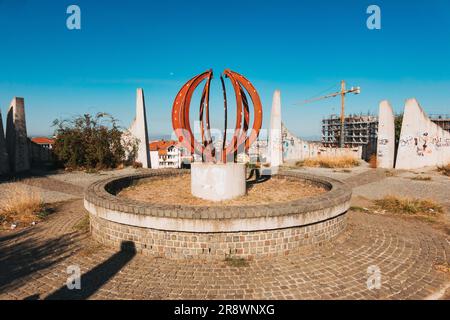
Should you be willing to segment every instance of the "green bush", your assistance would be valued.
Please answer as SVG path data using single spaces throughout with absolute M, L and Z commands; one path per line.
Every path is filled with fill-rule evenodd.
M 115 168 L 123 164 L 133 163 L 136 157 L 138 141 L 127 132 L 121 130 L 117 123 L 117 120 L 107 113 L 98 113 L 95 115 L 85 114 L 69 120 L 55 120 L 53 124 L 56 128 L 55 133 L 55 142 L 53 151 L 58 160 L 64 167 L 74 169 L 100 169 Z

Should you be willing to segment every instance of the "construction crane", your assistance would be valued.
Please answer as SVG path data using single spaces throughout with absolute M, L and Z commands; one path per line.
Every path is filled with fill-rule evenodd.
M 361 88 L 359 87 L 351 87 L 348 91 L 346 88 L 346 83 L 343 79 L 341 82 L 341 90 L 337 92 L 325 95 L 325 96 L 318 97 L 301 102 L 296 104 L 297 105 L 301 105 L 310 103 L 325 99 L 332 98 L 340 95 L 341 97 L 341 105 L 340 124 L 341 122 L 340 131 L 340 140 L 339 145 L 341 148 L 344 147 L 344 134 L 345 112 L 345 95 L 349 93 L 358 94 L 362 93 L 361 92 Z

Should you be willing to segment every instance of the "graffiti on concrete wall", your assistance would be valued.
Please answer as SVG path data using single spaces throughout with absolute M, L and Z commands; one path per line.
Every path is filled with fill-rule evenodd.
M 386 147 L 389 143 L 389 139 L 384 138 L 380 138 L 378 141 L 378 148 L 377 146 L 378 151 L 377 153 L 378 157 L 383 157 L 385 153 L 385 145 Z
M 398 169 L 414 169 L 429 166 L 436 166 L 445 165 L 450 162 L 450 133 L 444 130 L 436 124 L 431 121 L 420 106 L 416 99 L 408 99 L 405 104 L 402 125 L 395 167 Z
M 422 133 L 416 136 L 407 136 L 400 139 L 399 143 L 401 147 L 414 147 L 416 151 L 416 156 L 425 156 L 433 153 L 434 150 L 438 150 L 441 148 L 446 148 L 450 147 L 450 139 L 436 136 L 430 136 L 427 131 Z

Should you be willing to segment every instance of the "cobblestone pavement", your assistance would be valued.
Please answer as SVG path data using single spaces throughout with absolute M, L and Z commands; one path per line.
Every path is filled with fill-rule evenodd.
M 245 262 L 237 261 L 178 261 L 144 256 L 126 251 L 117 251 L 97 244 L 85 233 L 76 228 L 87 214 L 83 207 L 82 200 L 78 199 L 58 204 L 57 211 L 44 222 L 32 228 L 11 232 L 0 232 L 0 299 L 56 299 L 60 298 L 89 299 L 295 299 L 414 299 L 437 298 L 450 286 L 450 237 L 422 221 L 358 212 L 349 212 L 347 230 L 334 241 L 323 246 L 300 250 L 286 256 Z M 67 290 L 68 266 L 79 266 L 81 270 L 81 290 Z M 372 266 L 379 269 L 381 276 L 381 288 L 368 290 L 367 283 L 371 275 L 367 269 Z

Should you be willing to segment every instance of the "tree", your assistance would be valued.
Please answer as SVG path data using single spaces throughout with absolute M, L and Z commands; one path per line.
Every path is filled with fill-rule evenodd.
M 98 113 L 95 115 L 86 114 L 67 120 L 60 120 L 56 119 L 52 124 L 56 127 L 55 136 L 54 153 L 61 164 L 68 168 L 89 169 L 98 169 L 115 168 L 120 165 L 133 163 L 136 157 L 138 141 L 127 133 L 122 131 L 118 125 L 117 120 L 107 113 Z
M 395 128 L 395 140 L 397 145 L 398 145 L 400 138 L 402 124 L 403 118 L 403 114 L 399 114 L 395 116 L 394 124 Z

